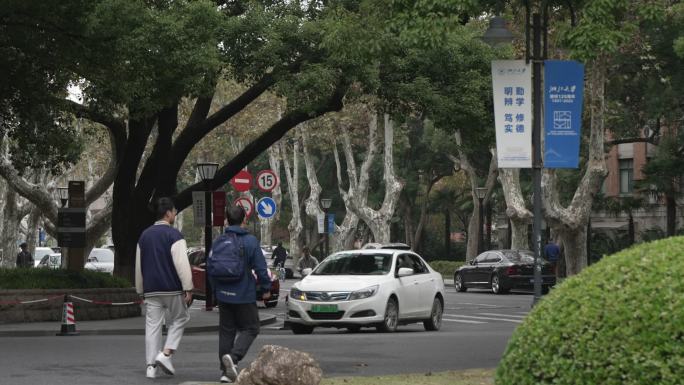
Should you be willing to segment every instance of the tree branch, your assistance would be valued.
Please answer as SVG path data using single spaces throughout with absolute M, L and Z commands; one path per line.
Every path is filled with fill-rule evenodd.
M 266 74 L 263 78 L 248 89 L 237 98 L 214 113 L 207 118 L 200 121 L 199 117 L 204 114 L 208 113 L 211 101 L 206 99 L 199 99 L 189 121 L 185 128 L 179 135 L 175 141 L 171 150 L 170 161 L 166 173 L 175 177 L 178 173 L 183 163 L 193 148 L 198 143 L 215 128 L 222 124 L 245 108 L 273 85 L 275 80 L 272 74 Z
M 275 123 L 264 133 L 250 143 L 238 154 L 231 160 L 217 171 L 211 187 L 213 189 L 217 189 L 221 187 L 233 176 L 253 160 L 255 156 L 265 151 L 272 145 L 279 140 L 290 130 L 305 121 L 332 111 L 339 111 L 343 105 L 342 103 L 346 88 L 340 84 L 335 90 L 326 104 L 321 106 L 311 113 L 299 110 L 291 112 Z M 193 191 L 203 191 L 204 187 L 204 183 L 197 183 L 189 187 L 177 195 L 175 200 L 177 208 L 181 210 L 189 206 L 192 200 L 191 197 Z

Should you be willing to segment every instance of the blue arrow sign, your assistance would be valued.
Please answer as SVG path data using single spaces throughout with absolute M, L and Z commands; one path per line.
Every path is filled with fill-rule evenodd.
M 276 202 L 270 197 L 264 197 L 259 200 L 257 204 L 257 212 L 259 217 L 263 219 L 269 219 L 275 216 L 277 209 Z

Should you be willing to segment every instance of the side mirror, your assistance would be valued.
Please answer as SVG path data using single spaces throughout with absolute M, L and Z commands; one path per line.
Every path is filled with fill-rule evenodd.
M 401 277 L 410 276 L 414 274 L 414 270 L 410 268 L 400 268 L 397 274 L 398 277 Z
M 474 259 L 470 261 L 470 265 L 476 265 L 477 263 L 475 259 Z
M 311 274 L 312 270 L 311 268 L 306 268 L 302 270 L 302 276 L 305 277 Z

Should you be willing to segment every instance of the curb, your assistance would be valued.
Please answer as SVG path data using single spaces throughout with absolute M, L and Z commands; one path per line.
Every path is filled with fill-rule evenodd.
M 80 335 L 144 335 L 146 330 L 142 329 L 111 329 L 89 330 L 77 330 Z M 55 336 L 58 331 L 59 331 L 57 326 L 54 330 L 47 331 L 45 330 L 7 331 L 0 331 L 0 337 L 28 337 Z M 217 323 L 216 325 L 190 327 L 186 327 L 184 331 L 184 335 L 214 332 L 218 332 L 219 328 Z M 275 316 L 270 315 L 260 319 L 260 326 L 265 326 L 278 322 Z

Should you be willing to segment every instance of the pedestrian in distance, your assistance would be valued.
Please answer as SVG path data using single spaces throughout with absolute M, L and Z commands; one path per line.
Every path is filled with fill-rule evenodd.
M 16 260 L 16 264 L 17 268 L 30 268 L 34 266 L 33 258 L 31 254 L 28 250 L 28 246 L 26 242 L 22 242 L 20 246 L 21 251 L 17 255 Z
M 260 331 L 260 324 L 257 306 L 256 286 L 257 282 L 252 271 L 257 275 L 262 295 L 262 300 L 270 299 L 270 288 L 271 282 L 266 261 L 264 257 L 258 240 L 245 229 L 246 213 L 240 205 L 226 208 L 226 217 L 228 225 L 224 233 L 214 241 L 207 262 L 208 277 L 214 289 L 219 308 L 219 358 L 221 374 L 220 383 L 234 383 L 238 376 L 237 365 L 244 358 Z
M 282 242 L 278 242 L 277 247 L 273 250 L 272 259 L 276 259 L 275 260 L 273 264 L 273 267 L 284 267 L 287 257 L 287 253 L 286 249 L 282 246 Z
M 558 263 L 560 256 L 560 247 L 550 239 L 544 249 L 544 253 L 547 260 L 552 266 L 554 273 L 554 275 L 558 276 Z
M 164 197 L 157 200 L 154 206 L 157 221 L 143 232 L 138 242 L 136 253 L 136 290 L 144 299 L 146 314 L 145 343 L 146 347 L 147 378 L 157 378 L 158 368 L 170 375 L 176 374 L 171 358 L 178 348 L 185 326 L 190 319 L 188 308 L 192 302 L 192 274 L 187 254 L 187 245 L 181 233 L 173 227 L 177 212 L 171 198 Z M 166 320 L 167 337 L 162 350 L 162 324 Z
M 311 255 L 310 250 L 307 246 L 302 249 L 303 255 L 300 259 L 297 265 L 297 269 L 301 276 L 304 269 L 310 268 L 311 269 L 315 268 L 319 262 L 315 257 Z

